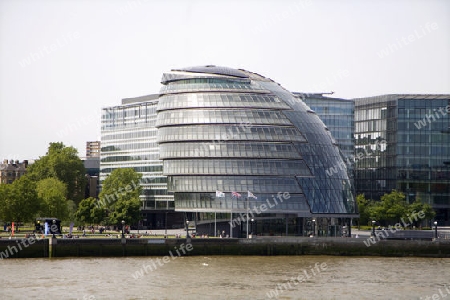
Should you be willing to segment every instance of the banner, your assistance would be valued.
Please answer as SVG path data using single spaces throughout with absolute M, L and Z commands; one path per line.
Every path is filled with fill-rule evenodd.
M 69 234 L 72 235 L 73 228 L 74 224 L 72 221 L 70 224 L 70 227 Z
M 11 224 L 11 236 L 14 236 L 15 229 L 15 225 L 13 221 Z
M 47 235 L 49 232 L 49 227 L 47 222 L 43 223 L 45 224 L 44 234 Z

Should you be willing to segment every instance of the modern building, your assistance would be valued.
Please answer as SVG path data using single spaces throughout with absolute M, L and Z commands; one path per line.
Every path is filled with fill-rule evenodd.
M 342 226 L 350 223 L 350 218 L 359 216 L 345 165 L 336 142 L 319 116 L 300 99 L 272 80 L 252 72 L 216 66 L 203 66 L 173 70 L 163 74 L 160 96 L 156 106 L 157 114 L 156 122 L 157 136 L 154 150 L 163 162 L 162 174 L 168 178 L 168 190 L 173 193 L 175 210 L 187 213 L 187 218 L 196 223 L 197 232 L 214 234 L 218 231 L 233 236 L 244 236 L 249 233 L 285 235 L 341 235 Z M 134 107 L 126 116 L 131 115 L 130 123 L 138 114 Z M 104 126 L 112 122 L 104 119 Z
M 174 203 L 173 196 L 167 192 L 167 178 L 162 173 L 162 163 L 159 159 L 159 150 L 156 141 L 157 130 L 155 126 L 156 118 L 156 110 L 159 94 L 132 98 L 122 99 L 122 105 L 102 109 L 101 141 L 102 145 L 100 155 L 100 182 L 104 181 L 107 176 L 116 168 L 132 168 L 143 175 L 141 182 L 143 190 L 141 197 L 142 203 L 142 219 L 138 227 L 146 229 L 161 229 L 183 226 L 183 213 L 174 213 Z
M 410 203 L 418 199 L 424 202 L 431 204 L 437 213 L 436 218 L 440 224 L 450 225 L 450 95 L 403 95 L 385 95 L 365 98 L 355 99 L 355 132 L 357 157 L 355 175 L 355 186 L 357 194 L 362 193 L 368 198 L 377 200 L 384 194 L 396 189 L 406 194 L 406 200 Z
M 0 163 L 0 184 L 10 184 L 14 182 L 14 181 L 18 179 L 26 173 L 28 165 L 28 160 L 24 160 L 21 164 L 18 160 L 9 160 L 9 162 L 6 158 L 1 165 Z
M 86 157 L 100 157 L 100 153 L 101 143 L 100 141 L 89 141 L 87 142 L 86 143 Z
M 86 171 L 85 175 L 86 179 L 85 198 L 91 197 L 98 198 L 100 186 L 99 182 L 100 166 L 100 156 L 96 156 L 92 157 L 88 157 L 82 158 L 83 163 Z
M 346 159 L 350 161 L 354 161 L 355 152 L 354 125 L 354 101 L 352 100 L 339 98 L 334 98 L 326 96 L 326 93 L 321 94 L 315 93 L 299 93 L 297 92 L 293 94 L 304 101 L 312 110 L 314 110 L 320 118 L 329 129 L 332 135 Z

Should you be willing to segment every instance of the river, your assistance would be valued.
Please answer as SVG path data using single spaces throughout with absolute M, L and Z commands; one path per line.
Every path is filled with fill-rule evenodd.
M 450 259 L 434 258 L 339 257 L 323 256 L 247 256 L 181 257 L 176 256 L 162 261 L 155 257 L 123 258 L 75 258 L 53 259 L 0 259 L 0 299 L 78 299 L 82 300 L 113 299 L 292 299 L 426 299 L 436 294 L 442 299 L 449 299 L 450 289 Z

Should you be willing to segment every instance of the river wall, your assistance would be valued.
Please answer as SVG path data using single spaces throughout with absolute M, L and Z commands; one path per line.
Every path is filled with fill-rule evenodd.
M 368 239 L 342 238 L 266 237 L 259 237 L 255 239 L 223 239 L 213 238 L 207 239 L 193 238 L 188 240 L 184 239 L 160 239 L 150 238 L 130 239 L 110 238 L 48 239 L 35 240 L 33 244 L 24 242 L 25 239 L 0 239 L 0 258 L 38 258 L 61 257 L 114 257 L 137 256 L 200 255 L 208 256 L 216 255 L 314 255 L 365 256 L 385 256 L 402 257 L 406 256 L 427 257 L 450 257 L 450 240 L 436 240 L 432 241 L 416 240 L 373 240 L 375 243 L 368 243 Z

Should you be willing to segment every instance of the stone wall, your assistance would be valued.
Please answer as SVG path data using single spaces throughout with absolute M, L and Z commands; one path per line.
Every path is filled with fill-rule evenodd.
M 215 238 L 203 239 L 195 238 L 189 239 L 193 249 L 184 255 L 317 255 L 368 256 L 394 256 L 399 257 L 406 256 L 429 257 L 450 257 L 450 240 L 431 241 L 409 240 L 381 240 L 367 246 L 367 239 L 341 238 L 333 238 L 273 237 L 255 239 L 221 239 Z M 55 243 L 50 243 L 51 239 L 44 239 L 36 241 L 31 245 L 18 247 L 21 240 L 0 240 L 0 255 L 2 259 L 11 258 L 19 258 L 62 257 L 112 257 L 135 256 L 166 256 L 180 248 L 180 245 L 189 243 L 184 239 L 121 239 L 83 239 L 57 239 Z

